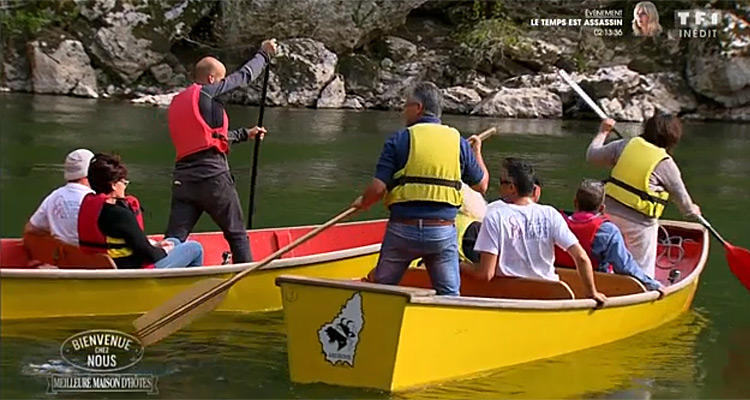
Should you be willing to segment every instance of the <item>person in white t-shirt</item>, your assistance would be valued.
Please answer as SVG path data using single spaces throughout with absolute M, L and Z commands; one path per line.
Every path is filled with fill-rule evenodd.
M 28 233 L 40 235 L 45 234 L 50 234 L 54 237 L 66 243 L 78 246 L 78 229 L 77 225 L 79 208 L 84 196 L 89 193 L 93 193 L 87 178 L 89 165 L 94 154 L 86 149 L 77 149 L 67 155 L 64 165 L 64 177 L 67 182 L 64 186 L 57 188 L 45 198 L 25 226 L 24 233 Z
M 497 275 L 541 279 L 556 281 L 560 279 L 554 270 L 554 246 L 558 245 L 569 253 L 573 259 L 588 295 L 602 305 L 607 298 L 596 290 L 591 263 L 575 235 L 571 232 L 559 211 L 552 207 L 535 203 L 535 175 L 534 168 L 527 162 L 513 158 L 508 158 L 504 161 L 500 184 L 501 199 L 490 204 L 480 230 L 474 249 L 480 254 L 479 264 L 464 267 L 464 271 L 478 279 L 488 281 Z

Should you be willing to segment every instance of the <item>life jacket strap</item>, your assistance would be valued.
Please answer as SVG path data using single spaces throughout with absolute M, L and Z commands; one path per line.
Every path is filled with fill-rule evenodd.
M 648 201 L 666 206 L 668 205 L 668 201 L 657 197 L 655 197 L 644 191 L 638 189 L 632 186 L 613 177 L 609 177 L 605 182 L 609 182 L 616 185 L 640 197 L 641 200 Z
M 218 139 L 224 141 L 228 141 L 227 137 L 224 136 L 218 133 L 214 132 L 213 131 L 212 136 L 211 134 L 212 138 Z
M 453 188 L 457 190 L 461 190 L 462 186 L 462 182 L 452 180 L 436 178 L 427 177 L 401 176 L 401 177 L 394 179 L 391 185 L 389 185 L 388 190 L 391 190 L 396 187 L 407 184 L 422 184 L 442 186 Z

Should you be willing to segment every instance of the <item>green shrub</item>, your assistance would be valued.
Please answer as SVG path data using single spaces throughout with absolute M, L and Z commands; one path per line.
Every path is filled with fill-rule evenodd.
M 505 50 L 509 47 L 523 47 L 528 44 L 521 42 L 521 30 L 511 21 L 505 18 L 500 17 L 480 21 L 470 26 L 465 26 L 458 30 L 456 37 L 458 42 L 464 44 L 486 59 L 490 60 L 494 59 L 497 54 L 502 55 Z
M 33 37 L 40 33 L 43 29 L 54 27 L 65 29 L 78 18 L 79 12 L 78 7 L 74 1 L 70 0 L 54 1 L 50 0 L 36 1 L 11 0 L 7 2 L 6 8 L 0 15 L 0 26 L 2 29 L 4 38 L 25 37 Z

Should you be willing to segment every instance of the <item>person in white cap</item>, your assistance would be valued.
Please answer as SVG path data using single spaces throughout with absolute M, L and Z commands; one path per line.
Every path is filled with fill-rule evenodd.
M 24 233 L 38 234 L 50 234 L 54 237 L 66 243 L 78 246 L 78 216 L 80 205 L 85 195 L 93 192 L 89 184 L 87 176 L 90 162 L 94 155 L 89 149 L 77 149 L 67 155 L 64 165 L 64 177 L 67 182 L 64 186 L 57 188 L 44 199 L 25 226 Z

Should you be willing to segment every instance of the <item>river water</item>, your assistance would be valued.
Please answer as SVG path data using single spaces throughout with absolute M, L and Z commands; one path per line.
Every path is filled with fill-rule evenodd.
M 474 379 L 447 383 L 392 396 L 402 398 L 750 398 L 750 294 L 742 288 L 727 268 L 721 246 L 715 240 L 692 309 L 673 322 L 626 340 L 564 356 L 505 369 Z M 165 110 L 106 101 L 12 94 L 0 96 L 0 124 L 2 155 L 1 237 L 19 237 L 24 223 L 44 196 L 62 181 L 62 160 L 67 152 L 78 147 L 120 153 L 129 167 L 130 192 L 139 196 L 146 209 L 146 231 L 160 234 L 165 227 L 169 207 L 170 177 L 174 154 L 167 132 Z M 384 139 L 402 123 L 396 112 L 289 109 L 267 109 L 266 124 L 270 133 L 262 145 L 254 227 L 286 226 L 324 222 L 349 204 L 369 180 Z M 129 371 L 159 375 L 159 394 L 148 398 L 388 398 L 385 393 L 320 385 L 295 385 L 288 378 L 282 312 L 263 314 L 207 317 L 155 347 L 149 348 L 142 362 Z M 747 211 L 750 207 L 750 131 L 746 125 L 690 122 L 675 156 L 690 191 L 705 214 L 728 240 L 750 248 Z M 584 150 L 599 124 L 594 121 L 538 121 L 446 116 L 445 121 L 467 134 L 496 125 L 500 134 L 485 142 L 484 155 L 492 176 L 489 198 L 495 198 L 498 189 L 497 174 L 504 156 L 526 157 L 536 165 L 544 182 L 542 202 L 570 208 L 575 187 L 582 177 L 603 178 L 607 172 L 585 166 Z M 112 327 L 128 330 L 129 319 L 38 320 L 2 324 L 2 398 L 48 398 L 46 375 L 64 369 L 58 348 L 69 335 L 88 329 Z M 253 144 L 236 145 L 229 157 L 243 203 L 247 202 Z M 229 107 L 232 126 L 254 126 L 257 108 Z M 356 219 L 372 219 L 387 216 L 380 204 Z M 196 228 L 197 232 L 217 229 L 205 215 Z M 640 132 L 637 124 L 621 124 L 627 136 Z M 106 394 L 106 398 L 134 398 L 142 395 Z M 681 219 L 672 205 L 665 217 Z M 101 398 L 102 394 L 74 397 Z

